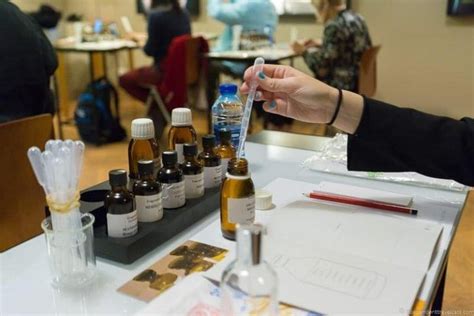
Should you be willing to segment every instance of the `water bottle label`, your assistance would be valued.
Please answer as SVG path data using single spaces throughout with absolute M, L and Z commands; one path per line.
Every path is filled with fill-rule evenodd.
M 220 166 L 212 167 L 204 167 L 204 187 L 207 188 L 211 188 L 220 186 L 222 179 L 222 165 L 218 165 Z
M 185 195 L 186 199 L 198 198 L 204 195 L 204 174 L 202 171 L 202 173 L 194 175 L 186 175 L 184 176 L 185 182 Z
M 152 222 L 160 220 L 163 216 L 162 193 L 160 193 L 153 195 L 143 196 L 139 195 L 135 195 L 136 208 L 138 215 L 138 222 Z
M 137 217 L 137 210 L 126 214 L 107 214 L 107 229 L 109 237 L 118 238 L 130 237 L 136 234 L 138 230 Z
M 184 155 L 183 150 L 184 144 L 180 143 L 176 143 L 175 145 L 175 149 L 177 153 L 177 155 L 178 163 L 180 164 L 184 162 Z
M 176 183 L 167 184 L 163 184 L 163 195 L 162 200 L 164 208 L 176 208 L 184 206 L 185 202 L 185 181 L 183 180 Z
M 228 219 L 230 223 L 239 224 L 252 224 L 255 219 L 255 195 L 244 198 L 227 198 L 228 212 Z

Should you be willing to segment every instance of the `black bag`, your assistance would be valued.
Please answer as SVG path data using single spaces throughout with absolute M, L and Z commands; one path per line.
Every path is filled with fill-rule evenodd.
M 118 93 L 111 83 L 105 78 L 100 78 L 89 84 L 85 92 L 80 95 L 78 104 L 75 113 L 75 122 L 80 136 L 84 141 L 98 145 L 106 143 L 121 141 L 126 137 L 126 133 L 123 127 L 120 125 Z M 114 103 L 116 116 L 112 115 L 111 106 L 112 98 Z

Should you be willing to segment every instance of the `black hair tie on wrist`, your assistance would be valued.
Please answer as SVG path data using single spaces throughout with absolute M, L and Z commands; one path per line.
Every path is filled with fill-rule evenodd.
M 343 94 L 341 89 L 338 89 L 338 99 L 335 111 L 332 118 L 329 123 L 326 124 L 328 125 L 333 125 L 337 117 L 340 110 L 343 98 Z

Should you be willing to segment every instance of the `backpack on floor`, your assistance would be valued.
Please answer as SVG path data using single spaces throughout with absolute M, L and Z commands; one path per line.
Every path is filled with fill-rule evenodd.
M 120 124 L 119 107 L 119 100 L 117 91 L 109 81 L 105 78 L 100 78 L 89 84 L 85 91 L 79 96 L 79 100 L 75 112 L 75 122 L 82 140 L 98 145 L 113 142 L 121 141 L 126 137 L 126 133 L 124 129 Z M 112 100 L 115 108 L 115 117 L 111 110 L 111 104 Z

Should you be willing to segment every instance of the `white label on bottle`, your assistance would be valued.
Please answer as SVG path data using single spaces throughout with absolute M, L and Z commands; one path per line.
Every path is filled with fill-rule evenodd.
M 175 208 L 182 207 L 185 203 L 185 181 L 183 180 L 180 182 L 168 184 L 163 184 L 163 193 L 162 197 L 163 207 L 168 209 L 171 208 Z
M 184 176 L 185 180 L 185 195 L 186 199 L 198 198 L 204 195 L 204 174 L 202 171 L 201 173 L 194 175 L 186 175 Z
M 204 187 L 206 188 L 210 188 L 217 187 L 221 184 L 222 178 L 222 165 L 218 165 L 220 166 L 212 167 L 204 167 Z
M 138 230 L 137 219 L 137 210 L 126 214 L 107 214 L 107 229 L 109 237 L 118 238 L 130 237 L 136 234 Z
M 180 143 L 176 143 L 175 145 L 175 149 L 177 153 L 177 155 L 178 163 L 180 164 L 184 162 L 184 155 L 183 150 L 184 144 Z
M 136 208 L 138 215 L 138 222 L 152 222 L 160 220 L 163 216 L 162 193 L 160 193 L 152 195 L 145 196 L 139 195 L 135 195 Z
M 221 159 L 222 167 L 222 178 L 225 178 L 226 176 L 227 171 L 228 167 L 228 164 L 230 160 L 230 158 L 223 158 Z
M 252 224 L 255 219 L 255 195 L 244 198 L 227 198 L 228 214 L 228 219 L 230 223 L 241 224 Z

